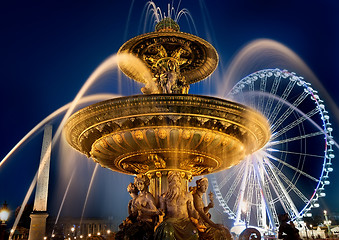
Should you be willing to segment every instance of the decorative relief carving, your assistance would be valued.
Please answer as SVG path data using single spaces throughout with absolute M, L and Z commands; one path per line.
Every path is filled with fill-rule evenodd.
M 141 166 L 148 160 L 149 151 L 163 157 L 166 164 L 168 155 L 163 155 L 166 151 L 173 152 L 181 151 L 181 159 L 190 159 L 198 155 L 205 156 L 218 162 L 225 157 L 233 164 L 238 160 L 231 160 L 234 154 L 240 156 L 244 155 L 244 149 L 254 150 L 262 147 L 269 138 L 268 124 L 262 116 L 249 109 L 224 100 L 201 96 L 189 95 L 141 95 L 109 100 L 83 109 L 71 117 L 66 127 L 67 139 L 74 147 L 88 156 L 90 155 L 100 161 L 102 165 L 115 170 L 133 174 L 146 171 L 146 167 Z M 192 166 L 195 175 L 212 171 L 221 168 L 227 167 L 227 162 L 221 162 L 218 166 L 195 162 Z M 148 162 L 150 169 L 160 168 L 164 162 Z M 130 159 L 123 161 L 125 168 L 117 163 L 115 159 Z M 121 111 L 123 105 L 127 115 Z M 140 156 L 140 159 L 134 157 L 134 155 Z M 208 147 L 213 143 L 213 148 Z

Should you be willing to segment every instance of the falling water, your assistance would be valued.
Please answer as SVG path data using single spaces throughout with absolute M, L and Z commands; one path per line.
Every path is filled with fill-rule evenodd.
M 90 182 L 86 196 L 82 212 L 81 216 L 80 223 L 79 225 L 81 226 L 83 218 L 87 203 L 90 192 L 92 188 L 93 182 L 94 179 L 98 169 L 99 165 L 100 164 L 96 164 L 95 168 L 94 168 Z
M 27 203 L 36 185 L 38 175 L 38 171 L 37 171 L 31 184 L 21 205 L 21 206 L 20 210 L 16 218 L 10 233 L 9 239 L 11 240 L 14 233 L 21 217 Z
M 0 163 L 0 167 L 9 159 L 14 152 L 18 149 L 33 135 L 42 131 L 42 127 L 48 123 L 49 122 L 56 118 L 64 112 L 70 107 L 71 103 L 69 103 L 58 109 L 44 119 L 39 123 L 22 138 L 10 151 L 1 161 Z M 89 103 L 89 102 L 100 101 L 116 97 L 120 96 L 119 95 L 113 94 L 93 94 L 95 95 L 91 95 L 84 97 L 79 101 L 79 105 Z
M 136 74 L 140 74 L 145 80 L 145 82 L 150 81 L 150 75 L 148 71 L 144 71 L 145 67 L 140 60 L 135 57 L 131 55 L 122 55 L 124 54 L 118 56 L 115 54 L 106 59 L 91 75 L 86 81 L 72 102 L 57 110 L 42 121 L 35 127 L 7 154 L 5 158 L 1 161 L 0 166 L 23 144 L 26 140 L 36 132 L 39 131 L 42 126 L 63 112 L 66 111 L 66 112 L 56 132 L 53 137 L 52 142 L 52 150 L 59 138 L 62 131 L 63 127 L 67 120 L 74 110 L 79 104 L 84 95 L 93 84 L 95 82 L 103 76 L 110 73 L 114 69 L 118 66 L 118 62 L 122 64 L 126 61 L 133 62 L 133 65 L 136 66 L 134 70 Z M 17 224 L 20 219 L 22 215 L 23 210 L 25 207 L 37 182 L 37 174 L 36 174 L 27 193 L 22 205 L 21 206 L 22 211 L 18 215 L 15 220 L 15 223 L 12 230 L 15 231 Z M 90 97 L 89 99 L 94 100 Z M 106 97 L 108 95 L 103 95 Z
M 67 195 L 68 195 L 68 190 L 69 192 L 70 185 L 73 179 L 75 171 L 75 168 L 74 168 L 70 179 L 69 180 L 64 194 L 63 197 L 60 207 L 58 211 L 56 219 L 54 224 L 54 228 L 57 225 L 60 215 L 62 209 Z M 54 233 L 54 229 L 53 227 L 52 234 L 53 235 Z
M 323 93 L 323 98 L 331 109 L 337 120 L 339 123 L 339 108 L 322 84 L 312 71 L 299 56 L 286 46 L 276 41 L 269 39 L 258 39 L 249 43 L 237 53 L 230 64 L 220 84 L 216 84 L 218 88 L 217 96 L 225 96 L 228 92 L 235 84 L 238 81 L 249 74 L 262 69 L 279 67 L 280 68 L 285 68 L 298 73 L 300 75 L 304 76 L 318 91 Z
M 68 103 L 51 114 L 43 120 L 37 125 L 16 144 L 14 148 L 9 152 L 1 162 L 0 166 L 8 159 L 9 159 L 12 154 L 35 133 L 41 130 L 42 127 L 49 122 L 68 109 L 71 104 L 72 103 Z M 27 203 L 30 198 L 35 186 L 36 186 L 37 181 L 38 171 L 38 169 L 33 179 L 24 199 L 21 205 L 21 206 L 20 210 L 16 218 L 11 232 L 11 234 L 9 240 L 13 235 Z M 92 95 L 85 97 L 82 99 L 80 99 L 79 104 L 81 104 L 98 100 L 102 100 L 110 98 L 117 96 L 113 94 L 95 94 L 97 95 Z M 60 209 L 59 212 L 61 211 Z
M 162 12 L 161 8 L 156 6 L 156 4 L 152 1 L 148 1 L 146 4 L 142 14 L 142 19 L 144 15 L 143 28 L 143 33 L 147 32 L 154 31 L 155 25 L 165 18 L 168 17 L 172 19 L 176 22 L 179 23 L 180 19 L 184 16 L 188 25 L 189 29 L 189 31 L 187 32 L 198 35 L 198 32 L 194 21 L 193 18 L 188 9 L 184 8 L 179 10 L 180 5 L 181 1 L 180 0 L 176 8 L 174 6 L 172 1 L 172 3 L 167 5 L 167 16 L 165 12 Z M 150 27 L 149 23 L 153 23 Z M 141 28 L 139 25 L 139 29 Z

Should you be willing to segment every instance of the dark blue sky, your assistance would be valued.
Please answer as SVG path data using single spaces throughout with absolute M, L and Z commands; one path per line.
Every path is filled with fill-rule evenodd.
M 115 1 L 82 1 L 9 1 L 0 4 L 1 54 L 0 66 L 1 86 L 0 103 L 1 108 L 0 129 L 1 135 L 0 160 L 4 157 L 24 135 L 49 114 L 72 100 L 86 80 L 99 64 L 109 56 L 117 52 L 120 46 L 127 40 L 142 33 L 144 19 L 141 14 L 146 1 L 137 0 Z M 180 8 L 188 8 L 196 25 L 197 32 L 191 32 L 211 42 L 218 51 L 220 59 L 218 70 L 213 76 L 219 79 L 226 71 L 228 65 L 237 52 L 248 43 L 259 38 L 268 38 L 286 45 L 302 58 L 320 80 L 328 92 L 320 92 L 320 96 L 326 100 L 328 94 L 339 104 L 339 69 L 339 2 L 332 0 L 317 1 L 313 0 L 292 1 L 244 0 L 233 1 L 225 0 L 212 1 L 192 0 L 182 0 Z M 41 134 L 27 143 L 0 168 L 0 202 L 7 200 L 12 210 L 21 203 L 39 162 Z M 332 184 L 328 188 L 328 196 L 322 200 L 323 206 L 339 213 L 338 201 L 339 197 L 339 178 L 335 176 L 339 165 L 334 161 L 334 171 L 331 175 Z M 103 86 L 97 86 L 96 91 L 103 90 L 117 93 L 118 85 L 116 80 Z M 125 82 L 122 88 L 124 94 L 139 93 L 134 83 Z M 335 118 L 335 108 L 328 107 L 334 126 L 334 136 L 338 135 L 339 120 Z M 187 22 L 183 17 L 179 23 L 182 31 L 190 32 Z M 192 88 L 191 93 L 203 93 L 207 90 L 198 84 Z M 167 12 L 167 1 L 154 1 L 158 6 Z M 213 94 L 218 87 L 208 88 L 208 94 Z M 129 178 L 121 181 L 123 190 Z M 56 170 L 52 170 L 52 179 L 56 180 Z M 90 172 L 94 165 L 89 161 L 89 170 L 82 170 Z M 61 198 L 57 193 L 53 198 Z M 275 67 L 284 68 L 284 64 Z M 288 69 L 298 73 L 296 69 Z M 246 72 L 243 77 L 252 72 Z M 173 2 L 177 7 L 178 1 Z

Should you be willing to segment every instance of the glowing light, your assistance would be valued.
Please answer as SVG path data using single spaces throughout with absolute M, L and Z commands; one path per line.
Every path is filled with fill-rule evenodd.
M 10 213 L 8 208 L 7 207 L 7 203 L 5 202 L 0 210 L 0 219 L 2 223 L 4 223 L 8 220 L 9 216 Z
M 242 201 L 240 204 L 240 205 L 241 210 L 244 214 L 247 210 L 248 205 L 246 201 Z

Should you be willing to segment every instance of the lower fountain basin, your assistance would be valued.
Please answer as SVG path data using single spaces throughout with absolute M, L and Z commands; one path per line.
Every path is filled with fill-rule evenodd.
M 102 166 L 118 172 L 129 174 L 148 173 L 155 171 L 176 169 L 189 172 L 194 176 L 216 172 L 236 165 L 248 154 L 252 153 L 263 147 L 268 141 L 270 137 L 269 125 L 265 117 L 253 110 L 243 105 L 229 101 L 212 97 L 184 94 L 152 94 L 150 95 L 139 95 L 117 98 L 97 103 L 82 109 L 71 116 L 65 126 L 64 131 L 67 141 L 72 147 L 91 158 Z

